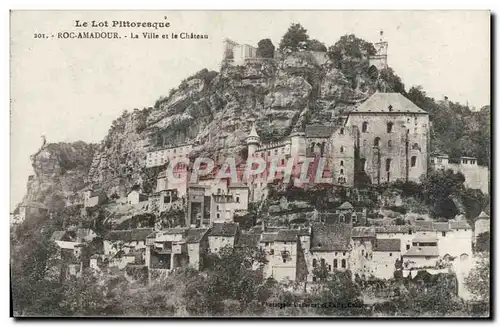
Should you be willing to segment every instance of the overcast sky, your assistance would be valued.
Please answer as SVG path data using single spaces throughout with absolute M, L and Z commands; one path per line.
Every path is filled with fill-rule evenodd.
M 41 135 L 46 135 L 48 142 L 101 141 L 109 129 L 111 122 L 125 110 L 152 106 L 161 95 L 165 95 L 183 79 L 203 68 L 217 70 L 223 53 L 222 40 L 227 37 L 241 43 L 257 44 L 260 39 L 270 38 L 276 46 L 291 23 L 301 23 L 308 31 L 309 36 L 323 42 L 328 46 L 334 44 L 342 35 L 350 33 L 372 42 L 378 41 L 380 29 L 388 42 L 388 63 L 402 79 L 407 89 L 415 85 L 422 85 L 429 95 L 439 99 L 446 94 L 452 101 L 467 102 L 478 109 L 490 103 L 490 30 L 489 11 L 388 11 L 384 12 L 368 11 L 252 11 L 248 12 L 216 11 L 207 12 L 153 11 L 124 11 L 58 12 L 40 11 L 36 12 L 13 12 L 11 20 L 11 206 L 20 201 L 26 190 L 27 177 L 32 171 L 29 155 L 37 151 L 41 143 Z M 209 35 L 209 40 L 156 40 L 123 38 L 119 40 L 59 40 L 49 36 L 60 31 L 76 31 L 74 20 L 97 20 L 163 21 L 166 15 L 172 27 L 160 30 L 159 34 L 189 32 Z M 144 32 L 148 29 L 108 29 L 128 36 L 131 31 Z M 34 39 L 34 33 L 46 33 L 50 39 Z

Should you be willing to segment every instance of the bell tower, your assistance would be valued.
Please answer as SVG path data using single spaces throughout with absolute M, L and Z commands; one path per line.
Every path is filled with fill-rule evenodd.
M 246 139 L 246 141 L 248 149 L 248 157 L 251 157 L 256 151 L 260 145 L 260 138 L 256 130 L 256 127 L 254 122 L 253 124 L 251 130 L 249 134 Z
M 369 57 L 369 65 L 371 66 L 375 66 L 378 70 L 383 69 L 388 67 L 387 60 L 388 42 L 384 40 L 384 33 L 382 29 L 380 32 L 380 38 L 379 42 L 375 43 L 374 45 L 376 52 L 376 54 Z

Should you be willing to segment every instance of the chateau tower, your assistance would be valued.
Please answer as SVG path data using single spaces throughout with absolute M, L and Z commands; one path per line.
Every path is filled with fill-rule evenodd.
M 291 143 L 290 153 L 292 157 L 301 157 L 306 155 L 306 134 L 302 128 L 294 128 L 294 129 L 290 135 L 290 139 Z
M 388 67 L 387 60 L 387 58 L 388 42 L 384 40 L 383 36 L 383 32 L 381 29 L 380 34 L 380 41 L 374 44 L 375 50 L 376 50 L 376 54 L 369 57 L 369 64 L 370 66 L 374 66 L 379 70 L 383 69 Z
M 255 123 L 254 123 L 250 132 L 246 139 L 247 146 L 248 148 L 248 157 L 251 157 L 255 153 L 257 149 L 260 145 L 260 138 L 256 130 Z

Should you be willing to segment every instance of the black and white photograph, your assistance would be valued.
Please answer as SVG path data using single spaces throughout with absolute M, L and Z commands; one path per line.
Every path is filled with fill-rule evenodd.
M 22 10 L 10 10 L 10 305 L 13 318 L 154 318 L 384 318 L 462 318 L 491 319 L 491 222 L 492 216 L 491 12 L 485 10 Z

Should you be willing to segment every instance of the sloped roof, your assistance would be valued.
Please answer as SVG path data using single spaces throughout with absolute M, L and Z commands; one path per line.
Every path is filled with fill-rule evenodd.
M 237 233 L 239 225 L 236 223 L 214 223 L 209 233 L 209 236 L 235 236 Z
M 54 231 L 51 237 L 51 240 L 57 241 L 61 241 L 65 236 L 66 235 L 66 231 Z
M 360 227 L 355 227 L 352 229 L 352 233 L 351 237 L 354 238 L 360 238 L 371 237 L 375 237 L 375 228 L 371 227 L 367 227 L 359 226 Z
M 427 114 L 427 112 L 420 108 L 408 99 L 399 93 L 383 93 L 377 92 L 356 108 L 351 111 L 350 114 L 357 113 L 410 113 Z M 389 108 L 391 105 L 391 111 Z
M 349 224 L 336 224 L 330 225 L 317 223 L 312 225 L 311 251 L 343 251 L 348 250 L 350 242 L 352 230 L 352 226 Z
M 432 228 L 437 231 L 441 232 L 445 232 L 450 230 L 450 224 L 447 222 L 435 222 L 432 224 Z
M 377 239 L 374 247 L 374 251 L 383 252 L 399 252 L 400 250 L 401 244 L 401 240 L 399 239 Z
M 412 256 L 416 257 L 423 256 L 433 256 L 435 257 L 439 256 L 439 252 L 437 246 L 412 246 L 404 255 L 403 253 L 404 258 L 406 256 Z
M 245 233 L 240 235 L 236 244 L 236 246 L 241 247 L 257 247 L 259 242 L 260 236 L 261 235 L 255 234 L 251 234 Z
M 267 233 L 265 232 L 261 234 L 260 242 L 263 243 L 270 242 L 274 242 L 275 239 L 277 235 L 277 233 Z
M 378 233 L 408 233 L 410 229 L 413 230 L 417 230 L 421 229 L 417 226 L 401 225 L 388 225 L 384 226 L 376 226 L 375 228 L 375 232 Z
M 124 230 L 112 230 L 107 233 L 104 239 L 112 241 L 137 241 L 144 240 L 153 232 L 153 228 L 136 228 L 138 229 Z
M 480 215 L 476 218 L 476 220 L 483 219 L 490 219 L 490 215 L 489 217 L 484 211 L 481 211 Z
M 259 136 L 256 130 L 255 122 L 252 126 L 251 130 L 248 136 L 249 137 L 256 137 L 258 138 Z
M 437 237 L 434 236 L 421 236 L 412 239 L 412 242 L 425 243 L 429 243 L 434 242 L 435 244 L 438 240 L 437 241 Z
M 414 222 L 416 227 L 417 226 L 421 228 L 421 230 L 433 231 L 431 230 L 435 229 L 433 227 L 434 222 L 432 221 L 431 221 L 418 220 Z
M 451 229 L 468 229 L 472 227 L 465 221 L 457 221 L 455 222 L 450 222 L 449 224 Z
M 298 231 L 296 230 L 280 230 L 276 236 L 275 241 L 280 242 L 297 242 L 298 240 Z
M 342 204 L 342 205 L 337 208 L 343 210 L 348 210 L 353 209 L 353 208 L 352 204 L 347 201 Z
M 328 138 L 333 134 L 335 127 L 331 125 L 307 125 L 305 129 L 306 137 L 309 138 Z
M 199 243 L 207 232 L 208 230 L 209 229 L 196 228 L 192 228 L 187 230 L 187 234 L 185 240 L 186 243 Z

